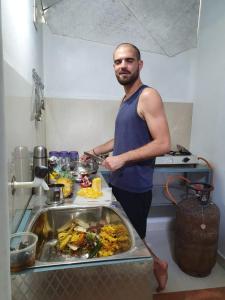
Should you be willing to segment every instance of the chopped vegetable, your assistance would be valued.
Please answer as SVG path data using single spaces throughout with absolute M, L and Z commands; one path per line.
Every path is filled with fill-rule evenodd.
M 91 258 L 95 257 L 110 256 L 122 252 L 127 251 L 130 247 L 130 239 L 129 234 L 126 228 L 123 224 L 107 224 L 103 225 L 97 224 L 94 227 L 81 220 L 75 220 L 68 222 L 58 230 L 58 242 L 57 247 L 62 253 L 62 254 L 81 257 L 86 257 Z M 86 228 L 82 227 L 83 224 Z

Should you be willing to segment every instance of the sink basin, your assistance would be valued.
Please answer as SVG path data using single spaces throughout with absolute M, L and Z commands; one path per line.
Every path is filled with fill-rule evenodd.
M 36 267 L 50 265 L 72 264 L 88 262 L 99 262 L 107 260 L 127 259 L 131 259 L 149 256 L 141 240 L 136 233 L 125 215 L 120 211 L 122 210 L 112 207 L 105 206 L 87 207 L 60 206 L 56 207 L 45 207 L 36 212 L 29 222 L 26 230 L 36 234 L 38 237 L 38 241 L 36 251 Z M 100 252 L 94 256 L 84 253 L 77 255 L 66 254 L 59 250 L 59 238 L 58 234 L 73 224 L 77 222 L 78 219 L 78 226 L 81 227 L 86 224 L 88 228 L 87 230 L 89 233 L 89 227 L 98 227 L 103 228 L 107 225 L 116 227 L 117 225 L 124 226 L 127 240 L 126 246 L 120 248 L 114 253 L 107 255 L 99 255 Z M 72 228 L 73 233 L 75 229 Z

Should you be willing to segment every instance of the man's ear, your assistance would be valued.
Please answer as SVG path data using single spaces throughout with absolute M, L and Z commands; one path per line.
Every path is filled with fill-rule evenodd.
M 143 66 L 143 61 L 141 59 L 139 62 L 139 70 L 141 70 Z

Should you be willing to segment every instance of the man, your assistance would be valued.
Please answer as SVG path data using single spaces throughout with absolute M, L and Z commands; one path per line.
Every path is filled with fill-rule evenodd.
M 169 152 L 170 148 L 170 135 L 161 97 L 156 90 L 143 84 L 140 78 L 140 72 L 143 66 L 139 49 L 134 45 L 127 43 L 122 43 L 115 49 L 113 57 L 115 74 L 119 83 L 124 86 L 125 95 L 122 101 L 116 120 L 114 138 L 104 144 L 98 146 L 88 152 L 98 155 L 109 152 L 113 150 L 113 155 L 106 158 L 102 164 L 105 168 L 109 169 L 112 173 L 110 182 L 112 187 L 113 194 L 120 203 L 140 237 L 144 240 L 146 232 L 147 218 L 151 203 L 152 195 L 152 182 L 155 158 L 157 156 Z M 149 249 L 154 259 L 154 271 L 159 284 L 158 291 L 164 289 L 167 281 L 167 263 L 161 260 Z

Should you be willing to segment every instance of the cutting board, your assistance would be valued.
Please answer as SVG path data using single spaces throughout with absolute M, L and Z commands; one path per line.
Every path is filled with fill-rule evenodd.
M 102 191 L 103 195 L 95 199 L 91 198 L 82 197 L 78 195 L 76 196 L 74 204 L 81 206 L 95 206 L 110 205 L 112 201 L 112 189 L 110 188 L 103 188 Z

